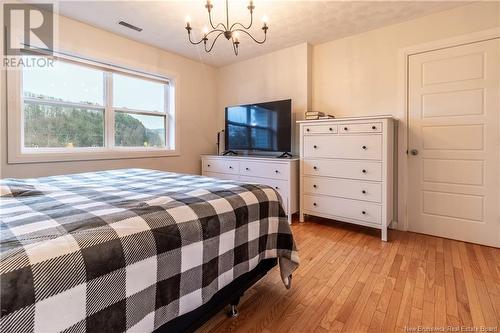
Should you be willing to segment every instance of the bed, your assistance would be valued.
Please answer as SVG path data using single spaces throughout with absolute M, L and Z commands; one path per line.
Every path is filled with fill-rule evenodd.
M 125 169 L 29 179 L 2 179 L 0 185 L 2 198 L 0 207 L 1 229 L 0 285 L 1 299 L 0 331 L 5 332 L 82 332 L 139 332 L 192 330 L 201 324 L 206 314 L 217 310 L 228 301 L 235 302 L 242 292 L 278 262 L 282 280 L 286 287 L 290 286 L 292 273 L 297 268 L 299 261 L 293 238 L 276 191 L 264 185 L 253 185 L 198 176 L 139 169 Z

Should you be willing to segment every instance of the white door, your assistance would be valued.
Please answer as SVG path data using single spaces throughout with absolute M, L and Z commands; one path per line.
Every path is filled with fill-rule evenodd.
M 409 126 L 409 150 L 408 209 L 409 229 L 412 231 L 493 246 L 500 247 L 500 166 L 499 162 L 500 146 L 499 128 L 500 124 L 500 38 L 417 54 L 409 57 L 408 88 Z

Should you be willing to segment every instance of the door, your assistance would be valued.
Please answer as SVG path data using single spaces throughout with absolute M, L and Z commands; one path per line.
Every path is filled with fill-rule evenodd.
M 408 88 L 409 131 L 408 217 L 410 230 L 417 232 L 493 246 L 500 247 L 500 229 L 499 170 L 500 139 L 499 134 L 500 92 L 500 38 L 417 54 L 409 56 Z

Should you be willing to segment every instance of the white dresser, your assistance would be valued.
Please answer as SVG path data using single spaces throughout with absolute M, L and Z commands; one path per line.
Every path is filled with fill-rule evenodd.
M 298 211 L 299 202 L 298 197 L 298 168 L 299 158 L 285 159 L 279 159 L 275 157 L 234 156 L 202 155 L 202 175 L 210 177 L 222 179 L 237 180 L 242 182 L 263 184 L 274 187 L 282 198 L 283 207 L 288 217 L 288 222 L 291 223 L 292 214 Z
M 313 215 L 381 229 L 382 240 L 387 241 L 387 228 L 393 218 L 393 154 L 394 126 L 392 117 L 364 117 L 362 118 L 347 118 L 307 121 L 299 121 L 300 131 L 300 221 L 304 221 L 304 214 Z

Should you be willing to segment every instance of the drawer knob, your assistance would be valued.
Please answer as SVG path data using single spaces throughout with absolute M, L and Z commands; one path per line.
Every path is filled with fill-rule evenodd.
M 247 167 L 244 169 L 248 171 L 250 169 Z
M 365 174 L 368 172 L 364 169 L 363 168 L 362 173 L 366 173 Z
M 317 206 L 317 204 L 315 203 L 313 203 L 313 206 Z
M 375 130 L 377 129 L 376 126 L 372 126 L 372 129 Z
M 317 185 L 315 184 L 314 183 L 313 188 L 317 188 Z
M 366 194 L 366 191 L 364 190 L 361 191 L 363 192 L 361 193 Z
M 311 130 L 308 128 L 305 130 L 308 132 Z
M 313 148 L 317 149 L 318 148 L 317 145 L 314 145 Z
M 275 170 L 276 175 L 278 173 L 280 172 L 277 170 Z
M 344 127 L 344 131 L 348 131 L 348 127 Z
M 231 166 L 229 166 L 229 169 L 233 169 L 233 167 Z
M 319 169 L 315 166 L 313 166 L 313 169 L 315 170 Z
M 280 188 L 277 186 L 274 188 L 277 190 Z
M 212 165 L 208 164 L 207 167 L 210 167 Z
M 364 144 L 362 147 L 363 150 L 366 150 L 367 148 Z
M 366 215 L 366 211 L 362 211 L 362 214 L 365 215 Z
M 330 126 L 329 131 L 333 131 L 333 127 L 332 129 Z

